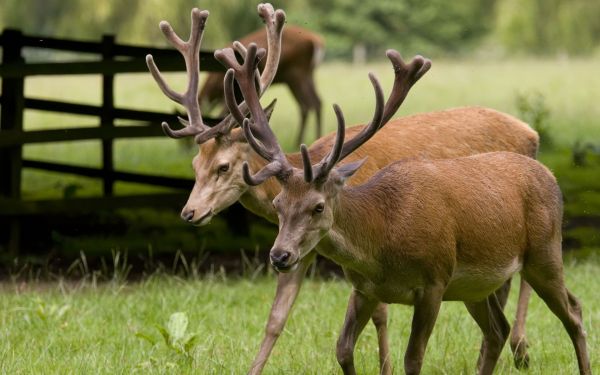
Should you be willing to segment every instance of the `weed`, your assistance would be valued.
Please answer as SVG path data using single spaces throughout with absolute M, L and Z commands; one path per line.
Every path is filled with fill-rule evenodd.
M 187 332 L 188 324 L 188 318 L 186 314 L 182 312 L 176 312 L 171 314 L 167 323 L 166 327 L 156 323 L 155 326 L 162 338 L 166 348 L 175 353 L 182 355 L 187 359 L 191 359 L 193 350 L 197 343 L 198 335 Z M 153 346 L 157 345 L 159 340 L 148 334 L 141 332 L 136 332 L 135 336 L 148 342 Z

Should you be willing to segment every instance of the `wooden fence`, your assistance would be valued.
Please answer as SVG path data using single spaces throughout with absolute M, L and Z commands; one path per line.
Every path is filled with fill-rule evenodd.
M 117 44 L 113 35 L 105 35 L 100 42 L 67 40 L 24 35 L 19 30 L 7 29 L 0 35 L 1 56 L 0 75 L 2 82 L 0 103 L 0 245 L 14 251 L 19 248 L 20 218 L 29 215 L 89 211 L 101 208 L 129 207 L 154 205 L 158 203 L 177 207 L 185 199 L 186 193 L 182 191 L 170 193 L 128 196 L 113 196 L 114 181 L 134 182 L 189 190 L 193 184 L 191 180 L 164 176 L 119 171 L 114 168 L 113 140 L 120 138 L 163 137 L 160 121 L 176 122 L 174 114 L 135 110 L 115 107 L 114 100 L 115 75 L 121 73 L 148 73 L 145 57 L 148 52 L 160 61 L 161 71 L 185 71 L 183 60 L 176 50 Z M 58 200 L 21 200 L 22 168 L 31 168 L 102 179 L 103 195 L 99 197 Z M 98 106 L 24 97 L 24 85 L 27 77 L 43 75 L 71 75 L 75 74 L 102 75 L 102 103 Z M 23 146 L 27 144 L 71 141 L 98 140 L 102 143 L 102 159 L 100 168 L 94 168 L 36 160 L 25 160 L 22 155 Z M 98 118 L 98 127 L 92 128 L 87 127 L 52 130 L 25 131 L 23 121 L 25 110 L 47 111 L 90 116 Z M 27 63 L 23 56 L 24 48 L 59 50 L 98 56 L 96 61 Z M 210 52 L 204 52 L 200 52 L 202 71 L 215 71 L 223 69 Z M 117 119 L 143 121 L 141 126 L 114 126 Z

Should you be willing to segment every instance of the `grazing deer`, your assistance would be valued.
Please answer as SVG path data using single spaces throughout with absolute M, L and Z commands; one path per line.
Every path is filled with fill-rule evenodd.
M 298 145 L 303 142 L 308 115 L 312 110 L 315 114 L 317 138 L 322 136 L 321 113 L 321 101 L 316 89 L 314 78 L 314 71 L 324 56 L 324 43 L 321 37 L 308 30 L 297 26 L 287 25 L 282 34 L 280 57 L 279 65 L 272 83 L 284 83 L 288 86 L 300 109 L 300 125 L 298 135 L 296 139 Z M 224 95 L 223 86 L 224 72 L 210 72 L 207 77 L 200 91 L 199 97 L 200 105 L 208 109 L 220 104 L 224 104 L 223 99 Z M 238 41 L 244 46 L 254 42 L 261 48 L 268 48 L 267 32 L 263 29 L 245 36 Z M 264 71 L 264 65 L 261 61 L 259 68 Z
M 282 273 L 292 271 L 321 242 L 326 242 L 317 250 L 340 265 L 353 286 L 344 324 L 337 345 L 337 359 L 345 374 L 355 374 L 353 352 L 356 341 L 372 314 L 381 303 L 395 303 L 415 306 L 411 331 L 404 359 L 405 374 L 420 374 L 427 343 L 434 326 L 442 301 L 462 301 L 483 333 L 483 342 L 477 367 L 479 375 L 492 373 L 511 329 L 496 293 L 518 271 L 563 323 L 575 349 L 580 374 L 591 374 L 580 303 L 564 286 L 561 241 L 562 199 L 560 188 L 551 172 L 534 159 L 512 152 L 493 152 L 459 158 L 435 160 L 415 159 L 398 161 L 382 169 L 360 186 L 346 187 L 344 182 L 357 172 L 366 160 L 337 164 L 366 142 L 384 125 L 386 120 L 382 90 L 374 75 L 369 75 L 375 89 L 376 107 L 371 122 L 349 140 L 345 140 L 345 123 L 341 109 L 334 104 L 338 125 L 335 140 L 330 152 L 314 165 L 306 145 L 301 146 L 302 168 L 294 167 L 288 160 L 271 129 L 256 92 L 254 74 L 256 47 L 250 44 L 245 65 L 239 66 L 231 54 L 214 54 L 229 67 L 225 80 L 236 78 L 251 114 L 251 120 L 239 111 L 230 89 L 227 101 L 232 114 L 242 126 L 249 145 L 268 163 L 255 174 L 251 174 L 248 162 L 243 163 L 243 177 L 248 185 L 257 186 L 274 176 L 283 187 L 273 201 L 279 220 L 279 232 L 270 253 L 271 264 Z
M 205 225 L 214 216 L 238 200 L 248 209 L 276 224 L 277 216 L 271 202 L 280 190 L 280 186 L 273 178 L 258 186 L 249 186 L 244 182 L 241 171 L 242 162 L 247 159 L 254 170 L 265 166 L 264 159 L 253 151 L 230 116 L 212 129 L 202 123 L 199 109 L 193 99 L 197 93 L 198 68 L 193 51 L 199 50 L 202 28 L 198 25 L 205 22 L 207 14 L 194 9 L 192 15 L 192 36 L 189 40 L 198 43 L 196 47 L 177 47 L 184 52 L 190 85 L 186 94 L 175 94 L 165 82 L 150 56 L 147 57 L 149 68 L 165 95 L 179 103 L 189 104 L 187 126 L 179 130 L 173 130 L 164 122 L 163 128 L 168 136 L 175 138 L 192 136 L 200 146 L 198 155 L 192 161 L 197 180 L 181 215 L 183 219 L 195 225 Z M 356 160 L 370 156 L 362 167 L 347 183 L 351 185 L 362 183 L 390 162 L 408 157 L 446 158 L 498 150 L 508 150 L 535 157 L 538 145 L 538 135 L 524 123 L 508 115 L 486 108 L 468 107 L 416 115 L 392 120 L 367 143 L 348 156 L 347 160 Z M 315 252 L 301 260 L 301 264 L 293 271 L 278 275 L 278 284 L 275 298 L 258 355 L 253 363 L 251 373 L 256 374 L 261 372 L 277 339 L 282 332 L 307 270 L 314 259 Z M 270 61 L 262 74 L 263 93 L 275 73 L 277 54 L 277 32 L 283 23 L 282 11 L 266 13 L 267 7 L 259 5 L 259 11 L 269 30 L 271 46 L 266 60 Z M 516 363 L 526 364 L 524 326 L 529 290 L 523 283 L 520 296 L 517 325 L 520 329 L 513 332 Z M 396 71 L 396 82 L 393 91 L 399 91 L 411 68 L 415 72 L 429 66 L 429 62 L 419 59 L 407 66 L 396 52 L 387 53 Z M 384 303 L 372 316 L 377 330 L 382 361 L 387 358 L 386 309 Z M 323 158 L 335 140 L 334 133 L 317 140 L 308 150 L 312 158 Z M 169 40 L 176 46 L 183 46 L 183 42 L 176 36 L 167 22 L 161 22 L 161 28 Z M 301 154 L 287 154 L 289 162 L 298 167 L 302 165 Z M 384 115 L 388 119 L 394 114 L 400 103 L 389 107 Z M 354 135 L 362 131 L 362 125 L 347 129 L 348 135 Z M 499 298 L 506 300 L 509 284 Z M 243 47 L 237 44 L 233 46 L 243 52 Z

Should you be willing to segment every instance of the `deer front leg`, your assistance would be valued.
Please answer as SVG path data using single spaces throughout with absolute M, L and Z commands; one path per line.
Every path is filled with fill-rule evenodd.
M 365 296 L 357 290 L 353 290 L 350 297 L 345 319 L 337 344 L 336 353 L 338 362 L 342 368 L 345 375 L 356 375 L 354 364 L 353 351 L 357 340 L 360 334 L 369 320 L 378 304 L 378 301 L 370 299 Z
M 415 375 L 420 373 L 427 343 L 433 329 L 440 307 L 445 289 L 445 286 L 439 285 L 425 287 L 415 298 L 414 311 L 410 337 L 404 359 L 405 374 L 410 375 Z
M 313 251 L 302 259 L 295 270 L 288 273 L 279 273 L 278 278 L 278 283 L 275 297 L 265 329 L 265 334 L 259 352 L 256 357 L 248 374 L 256 375 L 261 373 L 271 352 L 273 347 L 284 327 L 292 307 L 296 299 L 308 268 L 315 259 L 316 253 Z

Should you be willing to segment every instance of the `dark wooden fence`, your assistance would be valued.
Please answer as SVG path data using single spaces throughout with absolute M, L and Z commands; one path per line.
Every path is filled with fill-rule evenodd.
M 184 191 L 151 195 L 113 196 L 114 181 L 123 181 L 156 185 L 175 188 L 189 189 L 193 182 L 187 179 L 127 172 L 115 170 L 113 162 L 113 141 L 118 138 L 164 137 L 159 123 L 163 121 L 175 122 L 174 114 L 118 108 L 114 105 L 115 74 L 137 72 L 149 75 L 144 58 L 149 53 L 160 61 L 161 71 L 185 71 L 183 60 L 176 50 L 117 44 L 113 36 L 105 35 L 100 42 L 75 41 L 24 35 L 19 30 L 7 29 L 0 36 L 2 55 L 0 74 L 2 81 L 0 116 L 0 225 L 0 245 L 14 251 L 18 249 L 20 218 L 29 215 L 89 211 L 101 208 L 130 207 L 162 204 L 178 207 L 187 195 Z M 59 200 L 21 200 L 21 178 L 23 168 L 32 168 L 102 179 L 103 185 L 103 195 L 99 197 Z M 102 75 L 102 104 L 98 106 L 24 97 L 24 85 L 27 77 L 39 75 L 70 75 L 75 74 Z M 22 159 L 22 149 L 26 144 L 82 140 L 99 140 L 102 144 L 102 162 L 100 168 L 94 168 L 36 160 Z M 25 131 L 23 121 L 25 110 L 48 111 L 90 116 L 98 118 L 98 128 L 85 127 L 54 130 Z M 23 56 L 24 48 L 59 50 L 98 56 L 96 61 L 27 63 Z M 214 58 L 211 52 L 201 52 L 201 64 L 203 71 L 223 70 L 221 66 Z M 143 121 L 142 125 L 114 126 L 117 119 Z

